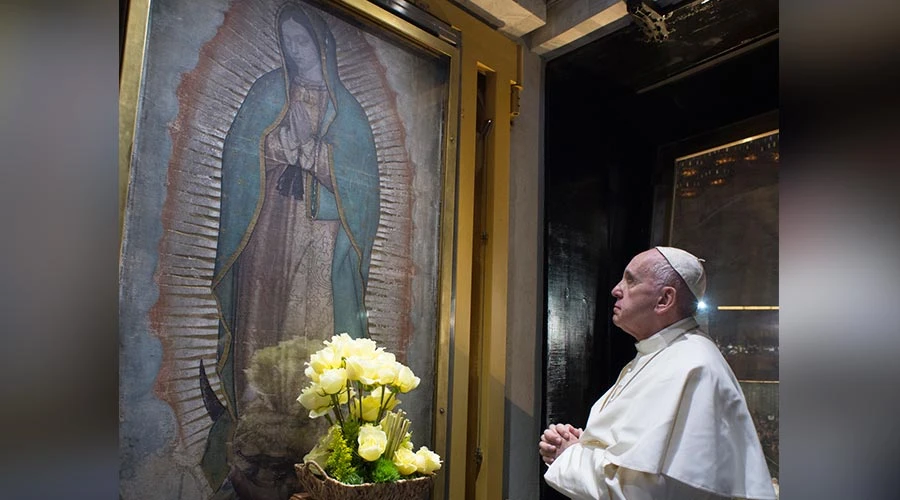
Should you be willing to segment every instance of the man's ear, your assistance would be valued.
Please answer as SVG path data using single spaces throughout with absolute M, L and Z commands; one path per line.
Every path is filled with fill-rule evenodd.
M 676 297 L 676 291 L 674 287 L 668 286 L 663 286 L 655 308 L 656 312 L 661 313 L 668 311 L 670 309 L 675 307 Z

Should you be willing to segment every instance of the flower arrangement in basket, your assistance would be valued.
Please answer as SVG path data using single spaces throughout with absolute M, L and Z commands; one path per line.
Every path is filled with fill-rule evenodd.
M 370 339 L 354 339 L 344 332 L 323 343 L 326 347 L 311 355 L 304 372 L 311 382 L 296 399 L 308 410 L 310 419 L 324 417 L 330 425 L 327 432 L 297 466 L 298 480 L 320 500 L 328 500 L 329 494 L 335 498 L 365 498 L 376 495 L 380 498 L 419 498 L 430 490 L 432 474 L 441 467 L 441 457 L 423 445 L 415 452 L 409 430 L 410 422 L 398 407 L 397 395 L 415 389 L 420 381 L 408 367 L 396 361 L 394 354 L 387 352 Z M 388 493 L 401 491 L 401 485 L 411 483 L 404 491 L 420 491 L 412 495 Z M 355 495 L 370 490 L 374 495 Z

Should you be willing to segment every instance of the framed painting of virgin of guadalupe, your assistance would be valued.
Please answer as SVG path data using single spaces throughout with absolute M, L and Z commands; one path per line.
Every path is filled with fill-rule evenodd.
M 356 0 L 321 3 L 292 0 L 206 0 L 191 2 L 152 0 L 146 11 L 130 148 L 120 274 L 120 338 L 121 498 L 286 499 L 299 490 L 292 467 L 315 445 L 326 424 L 310 418 L 296 399 L 306 383 L 303 363 L 336 333 L 373 339 L 421 377 L 420 389 L 403 397 L 417 443 L 431 446 L 440 323 L 447 318 L 441 275 L 448 275 L 446 254 L 452 247 L 455 152 L 451 146 L 457 120 L 457 49 L 447 33 Z

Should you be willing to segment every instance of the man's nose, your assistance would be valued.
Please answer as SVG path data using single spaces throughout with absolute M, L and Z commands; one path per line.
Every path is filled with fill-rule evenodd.
M 618 282 L 611 291 L 611 295 L 616 298 L 621 298 L 621 293 L 622 293 L 620 288 L 621 282 Z

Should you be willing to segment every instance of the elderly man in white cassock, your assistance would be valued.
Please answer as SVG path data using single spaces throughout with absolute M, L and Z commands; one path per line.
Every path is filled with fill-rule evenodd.
M 727 498 L 772 499 L 777 498 L 751 417 L 736 377 L 714 343 L 700 329 L 693 315 L 706 287 L 706 275 L 700 259 L 681 249 L 657 246 L 634 257 L 624 271 L 622 279 L 611 291 L 615 299 L 612 322 L 636 339 L 637 357 L 624 367 L 616 383 L 593 405 L 584 430 L 565 424 L 551 424 L 541 436 L 538 450 L 549 468 L 544 476 L 549 485 L 573 499 L 677 499 L 694 500 Z

